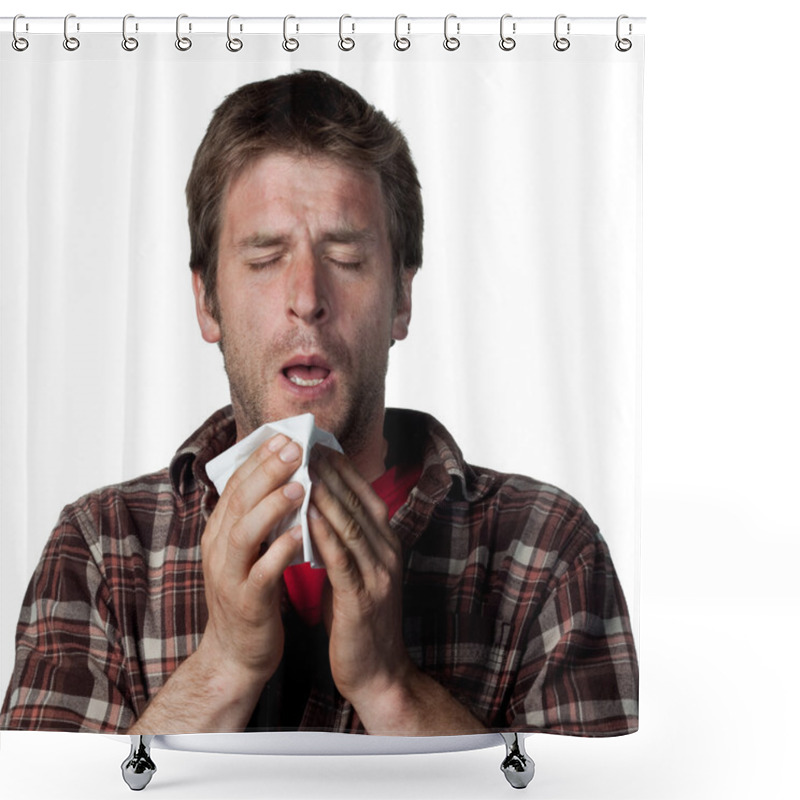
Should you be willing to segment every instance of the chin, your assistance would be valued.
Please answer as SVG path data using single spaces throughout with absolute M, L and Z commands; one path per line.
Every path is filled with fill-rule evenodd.
M 259 416 L 261 425 L 309 413 L 314 415 L 316 426 L 334 435 L 338 440 L 344 428 L 342 421 L 334 417 L 323 409 L 317 408 L 311 403 L 306 404 L 292 404 L 275 409 L 275 408 L 262 412 Z

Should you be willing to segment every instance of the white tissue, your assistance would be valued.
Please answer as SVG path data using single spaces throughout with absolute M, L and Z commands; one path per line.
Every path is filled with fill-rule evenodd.
M 303 544 L 303 556 L 292 563 L 310 562 L 313 567 L 323 567 L 313 546 L 308 527 L 308 513 L 311 485 L 308 468 L 312 448 L 318 443 L 341 452 L 342 448 L 332 434 L 316 427 L 313 414 L 307 413 L 301 415 L 265 424 L 206 464 L 206 472 L 221 495 L 230 477 L 264 441 L 278 434 L 284 434 L 299 444 L 303 449 L 301 465 L 289 479 L 303 485 L 305 493 L 301 507 L 281 521 L 268 537 L 268 543 L 296 524 L 301 524 Z

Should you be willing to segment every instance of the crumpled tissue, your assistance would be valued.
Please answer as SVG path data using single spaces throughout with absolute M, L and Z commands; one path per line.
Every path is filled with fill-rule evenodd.
M 313 413 L 308 413 L 265 424 L 206 464 L 206 472 L 221 495 L 230 477 L 264 441 L 278 434 L 284 434 L 299 444 L 303 449 L 301 465 L 291 476 L 289 480 L 298 482 L 304 487 L 305 493 L 301 507 L 283 519 L 273 530 L 267 540 L 268 544 L 297 523 L 302 528 L 303 549 L 302 558 L 298 557 L 293 563 L 309 562 L 313 568 L 323 566 L 313 546 L 308 527 L 308 510 L 310 499 L 311 481 L 308 468 L 312 448 L 318 443 L 343 453 L 337 440 L 332 434 L 317 427 Z

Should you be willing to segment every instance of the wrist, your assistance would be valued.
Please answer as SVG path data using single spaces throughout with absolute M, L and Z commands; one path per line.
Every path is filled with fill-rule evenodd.
M 251 671 L 242 670 L 222 659 L 216 658 L 212 648 L 202 642 L 198 649 L 181 664 L 157 692 L 141 716 L 127 732 L 138 734 L 236 732 L 244 730 L 257 702 L 265 681 Z
M 369 695 L 362 694 L 352 703 L 368 733 L 382 735 L 425 736 L 481 733 L 486 731 L 485 726 L 463 705 L 452 696 L 443 686 L 409 662 L 408 668 L 395 680 Z
M 248 696 L 254 693 L 258 694 L 277 668 L 277 666 L 249 664 L 236 657 L 231 657 L 230 649 L 220 648 L 212 637 L 205 633 L 195 653 L 189 659 L 196 680 L 204 681 L 212 695 L 226 695 L 231 698 Z
M 358 713 L 360 719 L 368 733 L 384 735 L 412 735 L 419 727 L 424 715 L 424 710 L 419 685 L 425 677 L 412 662 L 397 672 L 393 675 L 374 680 L 362 687 L 348 698 Z

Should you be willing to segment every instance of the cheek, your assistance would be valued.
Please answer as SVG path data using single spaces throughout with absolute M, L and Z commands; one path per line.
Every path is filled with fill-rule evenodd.
M 235 289 L 228 288 L 227 292 L 220 292 L 219 299 L 221 314 L 228 324 L 228 328 L 239 331 L 243 336 L 253 336 L 258 332 L 268 330 L 275 319 L 280 306 L 273 290 L 269 291 L 257 281 L 241 281 Z
M 362 335 L 377 346 L 382 347 L 385 343 L 388 348 L 390 338 L 395 338 L 394 333 L 397 321 L 393 300 L 382 295 L 372 298 L 371 309 L 370 313 L 362 315 L 362 319 L 359 325 Z M 367 308 L 366 304 L 362 308 Z

